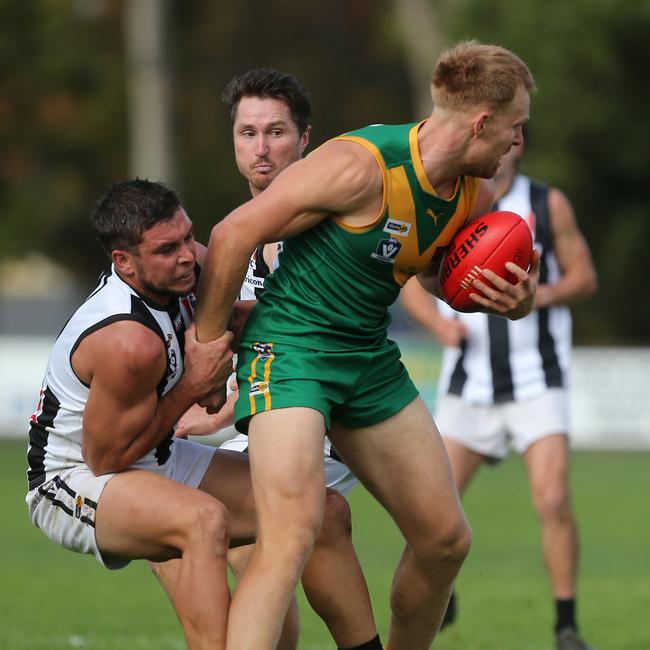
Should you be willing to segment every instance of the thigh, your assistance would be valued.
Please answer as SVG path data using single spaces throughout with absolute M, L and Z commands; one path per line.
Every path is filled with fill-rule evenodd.
M 445 530 L 456 525 L 463 514 L 445 447 L 427 408 L 419 396 L 396 414 L 382 422 L 368 427 L 349 429 L 335 422 L 330 435 L 337 450 L 354 473 L 378 500 L 391 514 L 407 539 L 419 534 L 430 534 L 434 529 Z
M 286 522 L 304 518 L 312 522 L 321 518 L 325 491 L 324 486 L 323 453 L 325 430 L 323 415 L 318 411 L 310 408 L 294 407 L 264 412 L 254 416 L 250 422 L 249 435 L 249 450 L 253 487 L 260 525 L 260 535 L 264 534 L 265 529 L 282 527 Z
M 214 505 L 214 499 L 209 495 L 153 472 L 145 470 L 126 470 L 115 475 L 106 485 L 97 506 L 96 525 L 95 532 L 98 546 L 103 554 L 132 558 L 142 558 L 159 561 L 179 556 L 185 534 L 201 507 Z
M 254 540 L 256 528 L 256 514 L 251 479 L 249 460 L 247 453 L 220 448 L 214 454 L 211 462 L 199 486 L 199 490 L 205 492 L 218 500 L 228 508 L 230 540 L 231 547 L 249 543 Z
M 559 434 L 542 437 L 529 446 L 523 454 L 523 458 L 527 468 L 532 495 L 537 495 L 550 490 L 560 496 L 565 496 L 568 490 L 570 463 L 570 451 L 567 436 Z

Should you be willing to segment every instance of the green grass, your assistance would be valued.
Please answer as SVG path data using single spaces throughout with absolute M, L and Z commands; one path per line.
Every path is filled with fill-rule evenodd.
M 142 561 L 118 572 L 108 572 L 94 560 L 58 548 L 28 523 L 24 500 L 24 443 L 0 442 L 0 485 L 2 489 L 4 517 L 0 563 L 0 650 L 23 650 L 85 648 L 93 650 L 152 649 L 179 649 L 185 646 L 171 606 Z M 441 650 L 552 650 L 552 606 L 540 556 L 537 524 L 529 503 L 526 479 L 520 462 L 514 457 L 497 468 L 483 470 L 468 493 L 465 506 L 474 531 L 474 545 L 458 581 L 460 614 L 456 624 L 441 634 L 435 646 Z M 574 456 L 572 483 L 582 540 L 579 617 L 586 638 L 600 650 L 648 650 L 650 646 L 650 516 L 650 454 L 579 453 Z M 369 583 L 378 625 L 385 640 L 388 623 L 388 589 L 402 543 L 389 518 L 360 487 L 350 494 L 354 520 L 354 539 Z M 326 650 L 334 647 L 320 621 L 309 611 L 301 595 L 302 624 L 301 650 Z

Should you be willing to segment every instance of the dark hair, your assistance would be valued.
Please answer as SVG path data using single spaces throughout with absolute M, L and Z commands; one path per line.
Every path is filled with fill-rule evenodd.
M 162 183 L 137 179 L 113 184 L 104 197 L 98 201 L 91 215 L 91 224 L 103 249 L 110 256 L 112 251 L 118 249 L 131 250 L 142 241 L 142 233 L 158 223 L 171 219 L 181 205 L 176 193 Z
M 290 109 L 292 118 L 302 135 L 309 124 L 311 117 L 311 100 L 303 85 L 292 75 L 280 72 L 271 68 L 257 68 L 235 75 L 225 88 L 222 97 L 223 102 L 229 107 L 231 120 L 235 121 L 238 106 L 241 99 L 247 96 L 278 99 L 284 101 Z

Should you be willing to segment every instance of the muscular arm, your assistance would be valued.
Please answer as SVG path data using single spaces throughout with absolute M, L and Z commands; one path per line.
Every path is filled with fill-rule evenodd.
M 211 340 L 222 333 L 230 316 L 230 311 L 244 278 L 250 256 L 258 244 L 280 241 L 307 230 L 331 214 L 363 219 L 381 201 L 382 179 L 378 166 L 370 154 L 359 144 L 334 140 L 283 171 L 266 190 L 231 213 L 213 229 L 209 243 L 205 268 L 202 274 L 197 315 L 197 330 L 200 341 Z
M 572 207 L 566 196 L 554 187 L 549 190 L 549 214 L 555 252 L 562 275 L 556 283 L 539 285 L 537 292 L 537 308 L 557 304 L 566 304 L 591 295 L 597 289 L 597 276 L 587 243 L 578 227 Z
M 170 431 L 180 416 L 196 401 L 225 381 L 231 368 L 230 334 L 206 346 L 196 342 L 193 328 L 188 329 L 185 339 L 185 372 L 176 385 L 160 399 L 155 389 L 166 371 L 166 349 L 158 336 L 142 325 L 129 321 L 121 321 L 103 328 L 84 339 L 73 356 L 73 365 L 80 378 L 91 386 L 83 418 L 82 452 L 87 465 L 96 475 L 124 470 L 154 448 Z

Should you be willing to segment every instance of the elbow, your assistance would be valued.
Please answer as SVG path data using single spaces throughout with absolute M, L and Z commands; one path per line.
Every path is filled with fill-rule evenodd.
M 127 468 L 131 463 L 122 457 L 113 453 L 107 452 L 82 444 L 82 456 L 84 461 L 88 467 L 95 476 L 100 476 L 106 474 L 119 472 Z

